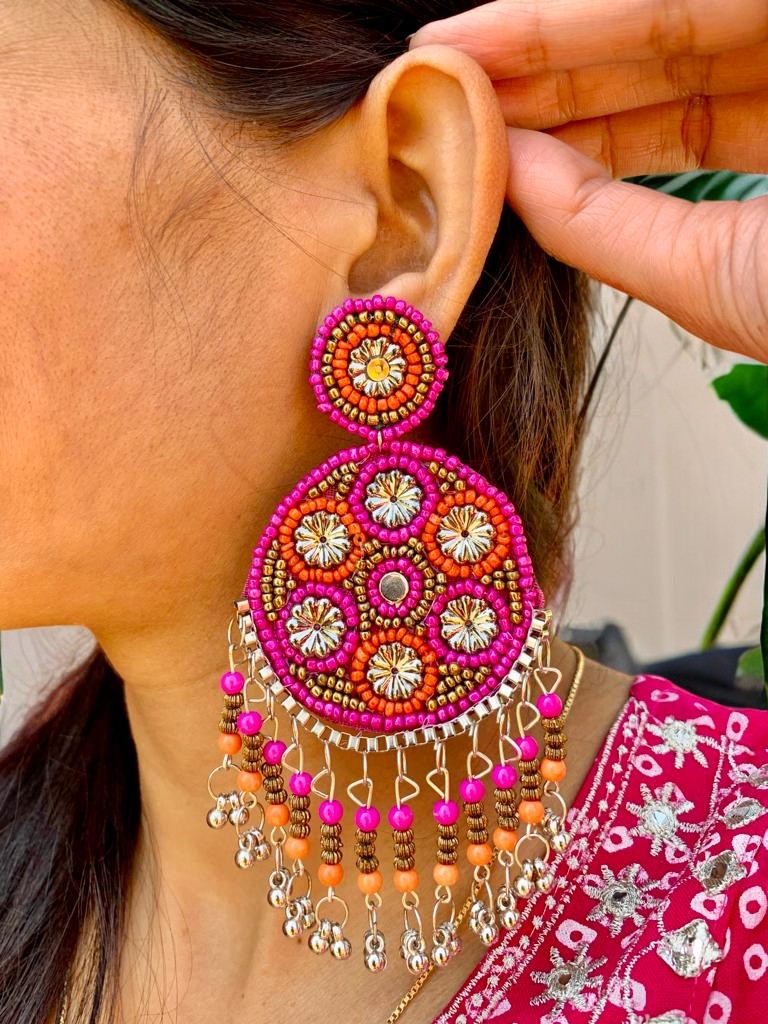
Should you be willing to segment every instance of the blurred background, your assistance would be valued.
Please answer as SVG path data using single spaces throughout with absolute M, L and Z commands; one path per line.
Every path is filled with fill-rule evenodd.
M 751 390 L 746 424 L 738 401 L 719 398 L 717 381 L 730 373 L 737 360 L 684 333 L 657 311 L 607 287 L 600 287 L 601 321 L 596 327 L 595 351 L 601 353 L 621 317 L 604 369 L 584 454 L 580 496 L 581 516 L 575 539 L 574 581 L 567 603 L 559 614 L 558 632 L 593 658 L 626 672 L 655 671 L 694 691 L 727 704 L 766 706 L 759 646 L 764 595 L 767 457 L 768 415 L 768 369 L 752 365 Z M 6 741 L 30 705 L 89 651 L 95 640 L 86 629 L 56 627 L 1 632 L 0 645 L 4 698 L 0 704 L 0 743 Z M 665 191 L 699 190 L 687 198 L 745 198 L 768 189 L 768 179 L 717 172 L 647 180 Z M 719 604 L 722 621 L 712 622 Z M 721 195 L 710 194 L 717 183 Z

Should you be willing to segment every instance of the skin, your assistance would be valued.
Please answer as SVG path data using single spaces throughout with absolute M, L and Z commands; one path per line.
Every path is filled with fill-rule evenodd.
M 218 761 L 215 745 L 227 621 L 246 574 L 252 547 L 274 506 L 303 474 L 350 439 L 316 412 L 305 376 L 308 345 L 320 318 L 348 295 L 392 294 L 406 298 L 428 314 L 446 339 L 483 267 L 510 181 L 507 129 L 493 85 L 479 64 L 460 49 L 441 44 L 414 47 L 379 73 L 361 102 L 341 121 L 299 145 L 274 149 L 253 125 L 236 128 L 222 120 L 170 76 L 158 41 L 103 0 L 0 0 L 0 351 L 2 462 L 0 628 L 83 622 L 91 628 L 122 677 L 140 766 L 144 820 L 128 908 L 128 934 L 120 969 L 119 1020 L 204 1024 L 239 1020 L 257 1000 L 265 1019 L 324 1019 L 331 1005 L 344 1022 L 369 1021 L 372 1005 L 383 1019 L 409 984 L 395 949 L 402 914 L 391 895 L 380 917 L 395 966 L 372 978 L 358 959 L 339 969 L 287 943 L 264 901 L 263 879 L 233 869 L 231 845 L 205 827 L 205 775 Z M 572 801 L 626 695 L 629 680 L 589 664 L 573 714 L 565 797 Z M 419 995 L 420 1020 L 438 1012 L 483 950 L 468 941 L 466 952 Z M 575 667 L 571 649 L 556 641 L 552 657 L 569 681 Z M 359 899 L 351 886 L 350 935 L 362 931 Z M 408 760 L 413 775 L 423 774 L 430 756 L 424 749 Z M 424 791 L 415 805 L 418 820 L 429 820 L 430 794 Z M 340 785 L 354 778 L 350 760 L 338 759 Z M 317 750 L 308 755 L 308 770 L 318 769 Z

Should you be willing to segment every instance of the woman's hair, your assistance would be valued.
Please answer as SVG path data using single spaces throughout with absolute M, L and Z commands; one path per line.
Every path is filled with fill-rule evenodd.
M 141 806 L 136 755 L 125 708 L 123 683 L 98 649 L 86 664 L 58 687 L 0 754 L 0 1021 L 16 1024 L 43 1024 L 58 1005 L 68 965 L 78 949 L 78 987 L 86 992 L 70 1017 L 81 1023 L 112 1020 L 125 903 L 139 832 Z M 589 291 L 585 276 L 545 254 L 506 206 L 481 276 L 448 342 L 451 377 L 435 413 L 443 444 L 509 494 L 523 518 L 537 574 L 546 594 L 562 590 L 568 579 L 567 543 L 574 519 L 573 493 L 583 418 L 580 414 L 588 359 Z M 226 116 L 254 122 L 284 144 L 309 135 L 342 116 L 363 96 L 376 74 L 407 48 L 407 36 L 426 23 L 477 5 L 465 0 L 230 0 L 111 0 L 121 12 L 137 17 L 170 44 L 168 52 L 177 71 Z

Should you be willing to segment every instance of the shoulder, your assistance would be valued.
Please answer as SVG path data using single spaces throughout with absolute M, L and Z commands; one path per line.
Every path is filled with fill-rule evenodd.
M 647 717 L 650 734 L 658 733 L 669 741 L 667 745 L 687 747 L 698 738 L 703 742 L 713 741 L 718 747 L 724 746 L 731 758 L 744 762 L 749 754 L 766 754 L 768 750 L 768 711 L 756 709 L 728 707 L 686 691 L 669 680 L 653 675 L 638 675 L 630 687 L 630 698 Z

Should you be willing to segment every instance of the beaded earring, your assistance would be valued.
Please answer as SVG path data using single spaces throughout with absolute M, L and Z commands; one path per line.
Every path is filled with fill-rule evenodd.
M 487 946 L 518 921 L 517 901 L 553 885 L 550 855 L 566 848 L 565 804 L 557 788 L 565 773 L 560 672 L 549 666 L 550 614 L 535 578 L 520 517 L 508 497 L 446 451 L 399 439 L 428 415 L 447 377 L 447 355 L 431 322 L 404 300 L 376 295 L 369 299 L 349 298 L 320 324 L 311 348 L 310 380 L 319 409 L 366 442 L 339 452 L 308 474 L 278 506 L 254 549 L 252 565 L 229 626 L 229 668 L 220 679 L 225 702 L 219 726 L 220 763 L 210 772 L 207 786 L 214 803 L 206 818 L 212 829 L 233 825 L 237 836 L 236 863 L 241 869 L 270 860 L 266 900 L 281 911 L 286 936 L 306 934 L 310 950 L 346 960 L 352 952 L 345 930 L 349 907 L 341 895 L 347 806 L 339 797 L 333 759 L 337 748 L 358 753 L 360 772 L 345 794 L 354 807 L 354 860 L 368 923 L 362 944 L 364 963 L 373 972 L 387 966 L 386 944 L 377 919 L 385 885 L 376 845 L 382 814 L 374 799 L 382 785 L 370 761 L 384 751 L 395 751 L 394 801 L 386 816 L 394 849 L 393 882 L 405 912 L 399 952 L 412 974 L 445 964 L 459 949 L 453 893 L 462 842 L 473 873 L 469 926 Z M 435 761 L 424 782 L 435 791 L 431 943 L 425 934 L 420 911 L 412 802 L 421 787 L 408 773 L 407 752 L 422 743 L 434 747 Z M 470 747 L 456 801 L 446 757 L 446 743 L 465 733 Z M 305 866 L 312 834 L 319 835 L 321 898 L 314 903 L 310 873 Z M 480 750 L 479 726 L 486 719 L 493 725 L 498 756 L 493 760 Z M 323 767 L 313 777 L 303 766 L 307 742 L 320 743 Z M 278 704 L 291 721 L 287 742 L 278 738 Z M 486 777 L 492 779 L 495 828 L 490 832 Z M 546 743 L 543 759 L 531 730 L 541 719 Z M 237 784 L 216 792 L 217 777 L 235 771 Z M 496 862 L 502 873 L 500 884 L 490 884 Z

